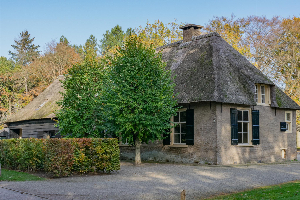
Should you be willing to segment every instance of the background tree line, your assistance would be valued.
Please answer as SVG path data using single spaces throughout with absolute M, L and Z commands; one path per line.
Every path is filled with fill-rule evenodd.
M 58 42 L 54 41 L 47 44 L 46 50 L 43 54 L 38 50 L 39 46 L 34 45 L 34 39 L 26 30 L 19 34 L 19 38 L 14 41 L 13 50 L 9 52 L 12 58 L 0 57 L 0 124 L 5 121 L 7 117 L 26 105 L 35 97 L 39 95 L 58 75 L 65 74 L 74 67 L 79 65 L 86 66 L 88 62 L 101 62 L 102 57 L 115 55 L 117 50 L 130 35 L 137 35 L 145 45 L 150 45 L 157 47 L 171 43 L 182 39 L 182 31 L 178 27 L 184 23 L 173 22 L 165 23 L 158 20 L 151 24 L 148 22 L 144 25 L 134 29 L 130 28 L 124 31 L 121 26 L 117 25 L 110 30 L 107 30 L 102 39 L 98 41 L 93 34 L 89 37 L 84 45 L 73 45 L 68 41 L 66 37 L 62 36 Z M 252 16 L 241 18 L 232 17 L 215 17 L 204 26 L 203 33 L 217 32 L 231 45 L 271 79 L 279 85 L 293 99 L 300 105 L 300 18 L 295 16 L 288 18 L 274 17 L 268 20 L 266 17 Z M 298 123 L 300 123 L 300 114 L 298 113 Z

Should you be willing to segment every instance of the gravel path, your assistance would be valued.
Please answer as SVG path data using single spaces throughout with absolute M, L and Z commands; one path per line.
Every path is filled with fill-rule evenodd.
M 300 180 L 300 162 L 284 164 L 266 164 L 243 166 L 200 166 L 173 164 L 143 164 L 139 167 L 136 167 L 131 163 L 122 162 L 120 171 L 107 175 L 101 175 L 72 177 L 56 179 L 52 179 L 45 181 L 15 182 L 0 182 L 0 199 L 47 199 L 59 200 L 72 199 L 125 199 L 180 199 L 180 193 L 184 188 L 186 191 L 186 196 L 187 200 L 194 199 L 199 199 L 217 194 L 235 192 L 262 186 L 277 184 L 294 180 Z M 20 195 L 15 198 L 12 196 L 8 198 L 4 195 Z M 23 192 L 31 193 L 29 195 L 21 194 Z M 18 190 L 13 191 L 8 189 Z

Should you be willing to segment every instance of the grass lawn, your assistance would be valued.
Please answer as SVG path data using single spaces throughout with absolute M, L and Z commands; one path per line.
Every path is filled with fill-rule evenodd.
M 223 195 L 211 198 L 208 199 L 214 199 L 235 200 L 244 199 L 258 200 L 265 199 L 288 199 L 293 200 L 300 199 L 300 180 L 296 181 L 285 183 L 278 185 L 268 186 L 255 189 L 237 193 L 227 195 Z
M 2 168 L 2 176 L 0 176 L 0 181 L 31 181 L 46 180 L 46 179 L 32 175 L 27 173 L 14 171 L 12 170 L 7 170 Z

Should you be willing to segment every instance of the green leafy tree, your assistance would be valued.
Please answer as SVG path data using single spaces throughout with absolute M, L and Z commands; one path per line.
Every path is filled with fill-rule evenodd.
M 104 110 L 108 113 L 108 119 L 114 122 L 115 133 L 121 137 L 123 142 L 127 141 L 130 145 L 135 145 L 136 150 L 135 161 L 136 165 L 141 163 L 140 150 L 141 142 L 147 143 L 151 141 L 164 139 L 162 135 L 166 129 L 170 128 L 170 117 L 176 114 L 176 101 L 174 95 L 174 84 L 171 77 L 170 71 L 165 70 L 165 64 L 162 62 L 161 55 L 156 53 L 154 48 L 145 46 L 140 38 L 136 36 L 131 36 L 126 41 L 123 47 L 119 49 L 117 54 L 110 58 L 108 76 L 108 80 L 110 80 L 104 88 L 104 99 L 106 99 L 107 107 L 112 108 Z
M 62 108 L 57 115 L 60 132 L 63 136 L 79 138 L 84 137 L 103 137 L 103 130 L 102 126 L 103 122 L 102 111 L 102 101 L 100 97 L 102 89 L 103 77 L 103 66 L 101 63 L 94 61 L 95 62 L 89 61 L 82 64 L 75 65 L 70 69 L 68 74 L 63 82 L 63 87 L 65 88 L 65 92 L 63 95 L 63 100 L 59 104 Z
M 125 35 L 124 31 L 123 31 L 121 26 L 117 25 L 110 30 L 112 31 L 107 30 L 105 34 L 103 34 L 103 39 L 100 40 L 100 45 L 99 45 L 101 50 L 101 54 L 103 55 L 107 53 L 110 49 L 116 46 L 120 46 L 122 43 Z M 130 29 L 131 31 L 133 30 L 131 29 Z
M 21 32 L 18 40 L 14 40 L 15 44 L 16 45 L 10 45 L 13 47 L 14 51 L 15 52 L 9 51 L 9 53 L 12 57 L 12 58 L 16 63 L 24 66 L 29 64 L 30 63 L 39 56 L 39 53 L 38 48 L 41 46 L 37 46 L 33 44 L 33 42 L 35 38 L 30 38 L 30 35 L 27 30 Z
M 19 103 L 19 99 L 21 98 L 20 92 L 21 94 L 23 92 L 21 88 L 19 74 L 20 70 L 20 66 L 15 64 L 12 60 L 9 60 L 5 57 L 0 57 L 0 127 L 3 121 L 4 122 L 6 118 L 12 114 L 17 108 Z
M 84 46 L 83 45 L 84 53 L 84 57 L 86 61 L 91 61 L 95 60 L 97 56 L 98 49 L 97 38 L 96 40 L 95 36 L 91 35 L 90 36 L 87 40 Z
M 64 36 L 62 35 L 60 38 L 60 43 L 62 43 L 66 45 L 69 45 L 69 43 L 68 39 Z
M 5 74 L 5 73 L 13 71 L 15 67 L 15 63 L 11 60 L 10 60 L 3 56 L 1 56 L 0 59 L 0 76 L 1 74 Z

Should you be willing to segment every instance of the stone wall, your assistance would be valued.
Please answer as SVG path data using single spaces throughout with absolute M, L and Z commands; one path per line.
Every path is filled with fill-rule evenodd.
M 190 104 L 190 108 L 194 110 L 194 145 L 170 145 L 164 146 L 162 141 L 157 141 L 153 143 L 143 144 L 141 148 L 141 156 L 142 160 L 154 161 L 169 162 L 196 163 L 203 163 L 216 164 L 217 162 L 216 156 L 217 150 L 217 142 L 216 109 L 216 103 L 204 102 L 206 103 L 198 103 Z M 134 147 L 122 146 L 121 144 L 120 148 L 121 154 L 121 159 L 130 159 L 134 160 Z
M 260 111 L 260 144 L 253 146 L 251 142 L 252 136 L 252 130 L 249 131 L 250 134 L 249 145 L 245 146 L 239 145 L 231 145 L 231 133 L 230 108 L 244 108 L 253 109 L 253 106 L 241 106 L 234 104 L 227 104 L 203 102 L 199 103 L 190 104 L 190 108 L 194 110 L 194 145 L 185 145 L 181 146 L 177 145 L 173 145 L 163 146 L 162 141 L 142 145 L 141 152 L 142 160 L 168 162 L 173 162 L 209 164 L 218 164 L 222 165 L 248 163 L 275 162 L 285 160 L 293 160 L 297 158 L 296 139 L 296 120 L 295 111 L 293 111 L 292 127 L 293 133 L 288 133 L 280 131 L 280 122 L 285 122 L 285 111 L 289 111 L 282 109 L 276 109 L 276 116 L 275 109 L 267 106 L 254 106 L 254 109 Z M 134 147 L 121 146 L 121 159 L 130 159 L 134 160 Z M 281 148 L 286 148 L 286 159 L 282 159 L 282 152 Z
M 267 106 L 254 106 L 254 110 L 259 110 L 260 114 L 260 144 L 255 146 L 252 145 L 246 146 L 239 145 L 235 146 L 230 144 L 231 136 L 230 113 L 230 108 L 238 108 L 243 106 L 228 104 L 223 104 L 221 113 L 221 105 L 217 105 L 218 143 L 217 163 L 220 164 L 258 163 L 263 162 L 273 162 L 282 161 L 282 148 L 286 148 L 286 160 L 293 160 L 297 158 L 296 143 L 296 127 L 295 120 L 296 122 L 295 111 L 293 111 L 292 128 L 293 133 L 288 133 L 280 131 L 280 123 L 285 121 L 285 109 L 276 109 L 276 115 L 275 113 L 275 109 Z M 251 107 L 243 107 L 247 109 Z M 250 129 L 250 137 L 252 133 Z

